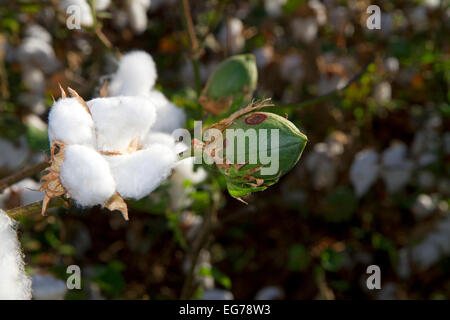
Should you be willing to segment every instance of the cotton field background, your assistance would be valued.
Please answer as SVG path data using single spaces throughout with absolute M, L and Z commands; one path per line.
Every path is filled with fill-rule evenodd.
M 450 0 L 377 1 L 335 0 L 179 0 L 63 0 L 33 1 L 0 1 L 0 299 L 425 299 L 450 299 L 450 41 Z M 235 111 L 247 114 L 259 109 L 244 122 L 251 125 L 267 119 L 288 128 L 283 134 L 296 139 L 299 147 L 283 154 L 281 173 L 264 181 L 258 174 L 259 167 L 246 170 L 244 175 L 233 176 L 226 166 L 194 165 L 193 158 L 179 156 L 192 141 L 173 140 L 169 134 L 179 127 L 194 131 L 194 121 L 202 121 L 205 126 L 240 125 Z M 380 29 L 368 29 L 368 6 L 380 7 Z M 381 289 L 368 286 L 368 266 L 379 267 Z M 239 85 L 238 93 L 228 93 Z

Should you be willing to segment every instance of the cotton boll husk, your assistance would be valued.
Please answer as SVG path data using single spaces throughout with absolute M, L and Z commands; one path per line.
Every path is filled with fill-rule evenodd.
M 88 105 L 94 120 L 97 137 L 97 150 L 107 152 L 126 151 L 130 144 L 140 145 L 144 140 L 150 129 L 155 122 L 156 114 L 154 105 L 149 99 L 141 97 L 131 97 L 119 96 L 121 97 L 99 98 L 88 101 Z
M 133 30 L 136 34 L 141 34 L 146 30 L 148 21 L 147 18 L 147 11 L 151 4 L 151 0 L 128 0 L 127 5 L 129 16 L 131 26 Z
M 63 300 L 67 291 L 67 287 L 65 282 L 61 280 L 57 279 L 53 276 L 49 274 L 41 275 L 42 274 L 37 274 L 32 277 L 32 295 L 33 299 L 38 300 Z
M 64 98 L 56 101 L 50 110 L 48 124 L 49 122 L 48 132 L 50 143 L 51 145 L 53 140 L 58 140 L 68 144 L 77 144 L 94 147 L 95 145 L 95 139 L 94 122 L 91 116 L 85 108 L 74 98 Z
M 79 8 L 80 12 L 80 24 L 84 26 L 89 27 L 93 26 L 94 22 L 90 6 L 86 0 L 62 0 L 60 3 L 60 7 L 66 14 L 69 7 L 70 6 L 75 6 Z
M 22 165 L 26 159 L 29 154 L 29 149 L 27 145 L 25 137 L 21 136 L 17 144 L 15 144 L 8 140 L 0 138 L 0 148 L 1 152 L 0 157 L 0 168 L 4 168 L 12 170 Z
M 153 58 L 147 53 L 143 51 L 132 51 L 122 56 L 120 60 L 118 69 L 112 77 L 112 79 L 108 87 L 108 95 L 111 96 L 121 96 L 119 95 L 133 96 L 148 94 L 155 84 L 157 77 L 157 70 Z
M 133 198 L 138 200 L 146 196 L 159 186 L 161 182 L 167 178 L 170 174 L 172 169 L 175 165 L 177 160 L 177 156 L 173 149 L 163 145 L 152 145 L 146 149 L 137 151 L 129 155 L 107 156 L 104 158 L 109 162 L 112 174 L 116 183 L 118 192 L 122 197 L 129 198 Z
M 60 177 L 61 183 L 76 203 L 82 206 L 92 206 L 105 203 L 114 193 L 116 186 L 107 162 L 102 156 L 93 149 L 80 145 L 69 145 L 65 147 L 64 161 L 61 167 Z
M 31 299 L 31 280 L 26 274 L 24 268 L 23 256 L 21 251 L 20 244 L 18 240 L 15 228 L 16 228 L 16 223 L 2 210 L 0 210 L 0 299 L 11 300 L 26 300 Z
M 379 174 L 378 153 L 373 150 L 363 150 L 356 155 L 350 169 L 350 179 L 353 185 L 355 190 L 355 194 L 359 197 L 363 196 L 370 188 L 377 179 Z
M 148 95 L 148 96 L 154 105 L 156 109 L 156 120 L 151 130 L 156 131 L 162 132 L 171 133 L 175 130 L 180 128 L 184 128 L 186 120 L 186 115 L 183 109 L 178 107 L 167 99 L 164 94 L 156 90 L 152 90 Z

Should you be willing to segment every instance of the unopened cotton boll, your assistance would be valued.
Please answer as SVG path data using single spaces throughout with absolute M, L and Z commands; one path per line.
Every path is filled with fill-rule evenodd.
M 60 8 L 67 14 L 74 14 L 72 13 L 74 12 L 69 10 L 76 8 L 76 12 L 80 12 L 79 13 L 80 24 L 83 26 L 89 27 L 93 26 L 94 22 L 90 6 L 86 0 L 62 0 L 60 3 Z
M 153 90 L 147 95 L 155 107 L 156 109 L 156 120 L 151 130 L 156 131 L 162 132 L 171 133 L 175 130 L 184 127 L 186 120 L 186 115 L 184 110 L 178 107 L 167 99 L 164 94 L 157 90 Z
M 115 74 L 113 74 L 112 79 L 108 87 L 108 96 L 118 96 L 122 95 L 131 96 L 142 95 L 147 94 L 154 87 L 157 76 L 157 70 L 153 58 L 147 53 L 143 51 L 132 51 L 122 56 L 120 60 L 118 69 Z
M 77 145 L 67 145 L 64 150 L 64 161 L 61 167 L 60 177 L 61 183 L 76 203 L 82 206 L 92 206 L 105 203 L 114 193 L 116 185 L 113 178 L 107 161 L 98 153 L 95 150 L 85 146 Z
M 0 300 L 27 300 L 31 299 L 31 280 L 26 274 L 24 268 L 23 256 L 17 236 L 16 231 L 16 224 L 4 211 L 0 209 Z
M 49 122 L 48 132 L 50 143 L 51 145 L 53 140 L 57 140 L 69 144 L 77 144 L 94 147 L 95 145 L 95 138 L 94 123 L 91 116 L 84 106 L 80 104 L 78 100 L 74 98 L 64 98 L 56 101 L 50 110 L 48 124 Z
M 38 300 L 63 300 L 67 291 L 67 287 L 65 282 L 59 279 L 57 279 L 53 276 L 49 274 L 41 275 L 42 274 L 37 274 L 32 277 L 32 295 L 33 299 Z
M 353 185 L 355 190 L 355 194 L 360 197 L 367 193 L 367 192 L 377 179 L 379 174 L 379 163 L 378 165 L 379 156 L 377 152 L 373 150 L 363 150 L 356 154 L 355 158 L 351 166 L 350 171 L 350 180 Z
M 136 146 L 142 143 L 154 122 L 156 117 L 155 107 L 148 99 L 141 97 L 131 97 L 119 96 L 121 97 L 101 98 L 94 99 L 87 102 L 95 124 L 95 128 L 97 136 L 97 150 L 107 152 L 126 151 L 129 147 Z
M 151 0 L 127 0 L 126 5 L 127 3 L 128 12 L 131 26 L 133 30 L 136 34 L 141 34 L 146 30 L 148 21 L 147 18 L 147 12 L 151 4 Z
M 128 155 L 121 155 L 105 157 L 110 165 L 112 174 L 117 186 L 117 191 L 122 197 L 131 198 L 138 200 L 146 196 L 159 186 L 161 182 L 167 178 L 170 174 L 172 169 L 175 165 L 177 160 L 177 156 L 173 149 L 159 144 L 150 146 L 146 149 L 137 151 Z

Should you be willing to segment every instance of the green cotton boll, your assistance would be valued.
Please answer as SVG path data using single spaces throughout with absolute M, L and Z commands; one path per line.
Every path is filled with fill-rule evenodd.
M 221 153 L 223 164 L 218 164 L 219 169 L 225 176 L 229 193 L 235 197 L 240 197 L 256 191 L 261 191 L 274 184 L 285 174 L 291 170 L 299 160 L 307 142 L 307 137 L 299 131 L 292 122 L 276 114 L 256 111 L 239 117 L 223 131 L 224 139 L 224 147 Z
M 214 114 L 219 114 L 229 109 L 233 102 L 238 101 L 242 101 L 251 97 L 256 88 L 258 78 L 256 62 L 253 54 L 244 54 L 230 57 L 221 63 L 210 77 L 205 87 L 199 100 L 204 109 Z

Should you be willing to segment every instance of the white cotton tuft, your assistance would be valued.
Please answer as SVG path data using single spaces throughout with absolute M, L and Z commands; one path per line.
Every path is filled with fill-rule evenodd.
M 143 147 L 146 148 L 152 145 L 158 144 L 163 145 L 167 147 L 172 149 L 175 147 L 176 143 L 175 138 L 172 136 L 168 134 L 160 132 L 155 132 L 151 131 L 146 137 L 143 144 Z
M 200 167 L 194 172 L 194 157 L 190 157 L 179 161 L 177 165 L 174 170 L 174 174 L 172 175 L 172 179 L 178 179 L 178 178 L 182 181 L 188 180 L 195 184 L 200 183 L 207 178 L 207 173 L 204 169 Z
M 52 145 L 52 140 L 58 140 L 70 144 L 77 144 L 94 147 L 95 145 L 95 138 L 94 123 L 92 118 L 86 109 L 74 98 L 63 98 L 65 99 L 60 99 L 54 103 L 50 111 L 48 123 L 49 123 L 48 132 L 50 142 Z
M 42 274 L 37 274 L 32 277 L 32 293 L 33 299 L 38 300 L 63 300 L 67 291 L 67 286 L 65 282 L 56 278 L 50 274 L 40 275 Z
M 22 206 L 30 204 L 34 202 L 41 201 L 44 197 L 44 192 L 39 192 L 40 184 L 32 179 L 27 178 L 11 186 L 4 191 L 0 196 L 0 208 L 6 208 L 7 205 L 12 203 L 16 206 Z
M 398 143 L 391 146 L 384 151 L 382 155 L 382 160 L 381 175 L 386 185 L 388 193 L 394 193 L 399 191 L 405 187 L 408 183 L 411 177 L 414 166 L 413 162 L 406 157 L 407 152 L 407 148 L 405 144 L 401 143 Z
M 174 210 L 180 210 L 189 206 L 193 201 L 188 195 L 195 190 L 191 187 L 186 187 L 184 182 L 189 181 L 193 183 L 193 184 L 197 184 L 203 181 L 207 178 L 207 172 L 202 168 L 198 168 L 197 171 L 194 171 L 194 157 L 190 157 L 179 161 L 175 168 L 174 167 L 173 173 L 170 179 L 171 184 L 169 189 L 170 201 L 171 208 Z
M 0 210 L 0 300 L 27 300 L 31 299 L 31 281 L 24 271 L 24 266 L 23 257 L 15 229 L 15 222 L 2 210 Z
M 170 174 L 172 169 L 176 164 L 177 156 L 173 149 L 163 145 L 152 145 L 146 149 L 137 151 L 129 155 L 109 156 L 105 157 L 109 162 L 113 176 L 117 186 L 117 192 L 122 196 L 126 198 L 133 198 L 138 200 L 146 196 L 159 186 L 161 182 L 167 178 Z
M 357 153 L 353 162 L 350 169 L 350 178 L 351 182 L 354 187 L 356 196 L 360 197 L 367 193 L 370 188 L 377 179 L 379 174 L 379 163 L 378 165 L 379 156 L 377 152 L 369 149 L 370 150 L 364 150 Z
M 128 0 L 127 3 L 128 10 L 130 21 L 131 26 L 134 32 L 137 34 L 143 33 L 146 30 L 148 21 L 147 16 L 147 12 L 151 4 L 151 0 Z
M 0 169 L 4 168 L 12 170 L 18 167 L 23 164 L 27 157 L 29 153 L 29 149 L 27 145 L 25 137 L 22 136 L 19 140 L 17 144 L 15 144 L 8 140 L 0 138 L 0 151 L 1 149 L 0 158 Z
M 178 107 L 167 99 L 164 94 L 156 90 L 152 90 L 148 95 L 150 99 L 155 106 L 156 110 L 156 121 L 151 130 L 160 132 L 171 133 L 175 130 L 180 128 L 184 128 L 186 120 L 186 115 L 184 110 Z
M 148 94 L 155 84 L 157 77 L 157 70 L 153 59 L 150 54 L 143 51 L 132 51 L 122 56 L 120 60 L 118 69 L 113 76 L 108 88 L 108 95 L 111 96 L 121 96 L 119 95 L 133 96 Z
M 86 0 L 64 0 L 60 2 L 60 7 L 66 14 L 71 15 L 69 14 L 74 14 L 74 12 L 79 12 L 80 16 L 80 24 L 87 27 L 93 26 L 94 22 L 90 6 Z M 76 8 L 79 10 L 75 11 L 71 11 L 72 8 Z
M 60 178 L 62 184 L 76 203 L 82 206 L 92 206 L 105 203 L 115 192 L 115 183 L 107 162 L 101 155 L 91 148 L 79 145 L 70 145 L 65 147 L 64 161 L 61 167 Z
M 98 11 L 103 11 L 107 9 L 110 6 L 111 0 L 96 0 L 95 3 L 95 9 Z
M 139 145 L 143 142 L 156 118 L 155 108 L 149 99 L 141 97 L 122 97 L 100 98 L 90 100 L 88 103 L 90 109 L 95 123 L 95 127 L 97 135 L 97 149 L 100 151 L 126 151 L 130 144 Z

